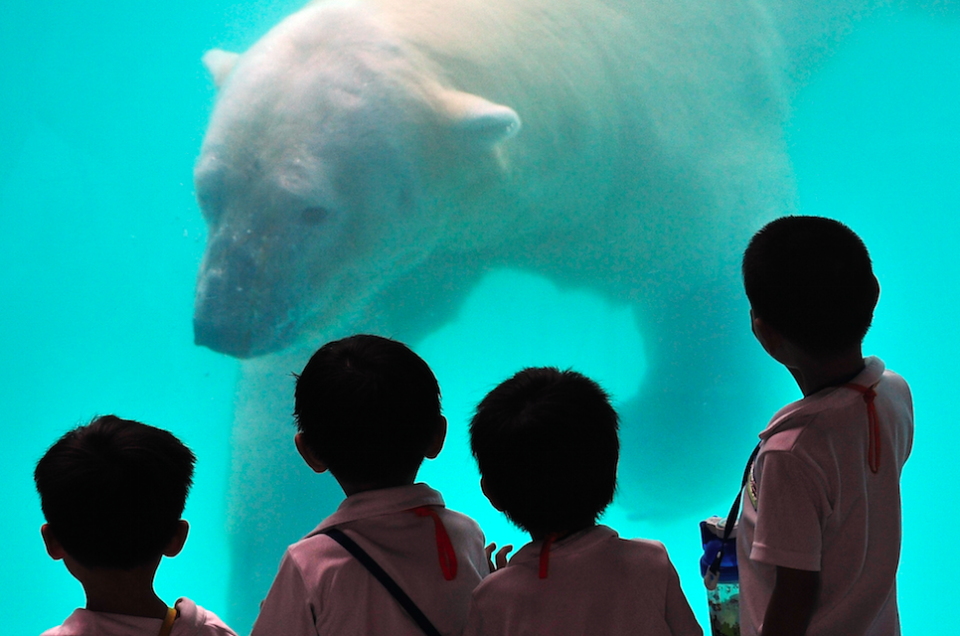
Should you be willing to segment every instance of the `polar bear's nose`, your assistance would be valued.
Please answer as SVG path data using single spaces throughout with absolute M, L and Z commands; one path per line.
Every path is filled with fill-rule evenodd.
M 239 329 L 223 329 L 224 325 L 195 316 L 194 321 L 194 327 L 195 345 L 204 346 L 218 352 L 242 359 L 251 357 L 250 339 L 248 334 L 242 335 Z
M 253 355 L 255 323 L 250 317 L 251 310 L 256 303 L 253 288 L 257 274 L 257 268 L 253 258 L 246 254 L 234 252 L 228 255 L 214 244 L 208 247 L 207 259 L 198 278 L 194 311 L 194 328 L 195 344 L 237 357 L 244 358 Z
M 195 344 L 238 358 L 250 358 L 279 350 L 289 345 L 296 335 L 296 321 L 290 310 L 290 298 L 286 293 L 288 286 L 278 282 L 252 254 L 247 244 L 238 246 L 232 241 L 215 241 L 210 244 L 198 278 L 193 319 Z

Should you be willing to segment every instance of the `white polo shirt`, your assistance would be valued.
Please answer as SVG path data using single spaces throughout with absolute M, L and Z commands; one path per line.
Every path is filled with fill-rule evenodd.
M 42 636 L 157 636 L 164 621 L 158 618 L 150 618 L 76 609 L 62 625 L 43 632 Z M 175 603 L 179 614 L 173 625 L 171 636 L 237 636 L 235 632 L 227 626 L 214 614 L 202 608 L 186 598 L 181 598 Z
M 279 570 L 252 630 L 251 636 L 358 635 L 422 636 L 422 631 L 371 573 L 332 538 L 319 532 L 335 526 L 356 542 L 391 576 L 442 634 L 459 634 L 465 620 L 472 591 L 490 571 L 484 549 L 484 536 L 476 522 L 461 514 L 446 509 L 440 493 L 421 483 L 402 487 L 366 491 L 346 498 L 335 512 L 306 537 L 288 548 L 280 564 Z M 440 562 L 436 527 L 433 518 L 418 516 L 413 510 L 424 506 L 432 507 L 441 520 L 455 552 L 457 563 L 456 577 L 448 581 Z
M 663 545 L 655 541 L 621 539 L 612 528 L 597 525 L 551 544 L 544 578 L 540 577 L 542 540 L 529 543 L 516 553 L 507 566 L 492 574 L 474 592 L 464 636 L 579 636 L 588 635 L 699 636 L 703 634 L 680 587 L 678 576 Z
M 886 369 L 878 357 L 865 358 L 865 369 L 850 383 L 874 388 L 879 435 L 872 442 L 867 407 L 861 392 L 843 387 L 830 387 L 783 407 L 760 435 L 761 446 L 745 491 L 738 529 L 738 555 L 740 579 L 741 633 L 746 636 L 758 635 L 774 585 L 776 566 L 820 572 L 820 590 L 815 612 L 807 631 L 808 636 L 865 635 L 892 635 L 900 633 L 895 582 L 901 547 L 900 473 L 911 449 L 913 434 L 912 396 L 904 379 Z M 879 467 L 875 474 L 868 463 L 871 444 L 879 444 Z

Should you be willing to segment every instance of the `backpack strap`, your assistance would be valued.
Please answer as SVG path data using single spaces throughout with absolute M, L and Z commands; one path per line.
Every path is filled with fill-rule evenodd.
M 328 528 L 319 533 L 327 535 L 338 543 L 360 562 L 386 589 L 417 624 L 423 632 L 429 636 L 442 636 L 439 632 L 414 602 L 378 563 L 364 550 L 358 544 L 337 528 Z
M 743 491 L 747 484 L 754 463 L 760 449 L 759 442 L 752 452 L 745 467 L 740 489 L 725 521 L 724 531 L 719 550 L 704 576 L 704 583 L 709 590 L 715 589 L 719 579 L 719 572 L 727 543 L 736 524 L 740 509 L 740 505 Z

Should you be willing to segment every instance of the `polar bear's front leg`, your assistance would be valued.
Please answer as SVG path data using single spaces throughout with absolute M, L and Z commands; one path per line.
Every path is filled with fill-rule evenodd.
M 302 349 L 243 362 L 237 387 L 231 447 L 231 479 L 228 503 L 228 532 L 231 566 L 228 589 L 229 609 L 225 618 L 238 633 L 248 633 L 274 577 L 285 548 L 301 538 L 332 512 L 344 497 L 334 479 L 320 479 L 303 463 L 294 446 L 295 427 L 293 420 L 295 373 L 302 369 L 313 350 Z
M 777 406 L 777 396 L 767 391 L 770 383 L 762 378 L 764 354 L 749 330 L 748 306 L 737 288 L 738 281 L 731 281 L 724 289 L 706 285 L 681 292 L 669 288 L 638 310 L 643 316 L 640 327 L 648 344 L 648 372 L 636 396 L 621 407 L 621 453 L 618 494 L 619 502 L 635 516 L 671 518 L 701 510 L 708 514 L 721 513 L 736 494 L 743 464 L 765 423 Z

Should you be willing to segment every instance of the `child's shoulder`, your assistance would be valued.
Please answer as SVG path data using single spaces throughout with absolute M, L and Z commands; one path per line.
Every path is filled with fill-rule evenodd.
M 882 376 L 883 381 L 887 386 L 887 390 L 899 399 L 912 402 L 911 390 L 908 383 L 904 377 L 893 371 L 886 369 Z
M 640 567 L 656 570 L 665 569 L 672 567 L 670 558 L 664 544 L 658 541 L 638 538 L 626 539 L 621 538 L 619 542 L 623 559 Z
M 448 531 L 452 529 L 465 536 L 477 536 L 482 539 L 484 535 L 478 522 L 471 517 L 463 513 L 446 508 L 442 508 L 441 518 Z
M 102 612 L 83 609 L 76 609 L 63 624 L 45 631 L 41 636 L 75 636 L 83 634 L 136 634 L 155 633 L 161 623 L 160 619 Z M 187 598 L 180 598 L 176 603 L 178 615 L 171 632 L 171 636 L 238 636 L 235 632 L 224 623 L 214 613 L 199 606 Z
M 445 534 L 455 546 L 476 547 L 483 554 L 484 535 L 478 523 L 465 514 L 446 508 L 440 493 L 423 484 L 368 492 L 348 497 L 335 512 L 326 518 L 306 536 L 288 547 L 285 557 L 299 565 L 316 563 L 330 556 L 339 557 L 344 552 L 337 542 L 326 534 L 333 528 L 337 528 L 362 545 L 392 546 L 397 547 L 423 536 L 427 529 L 431 538 L 438 534 Z

